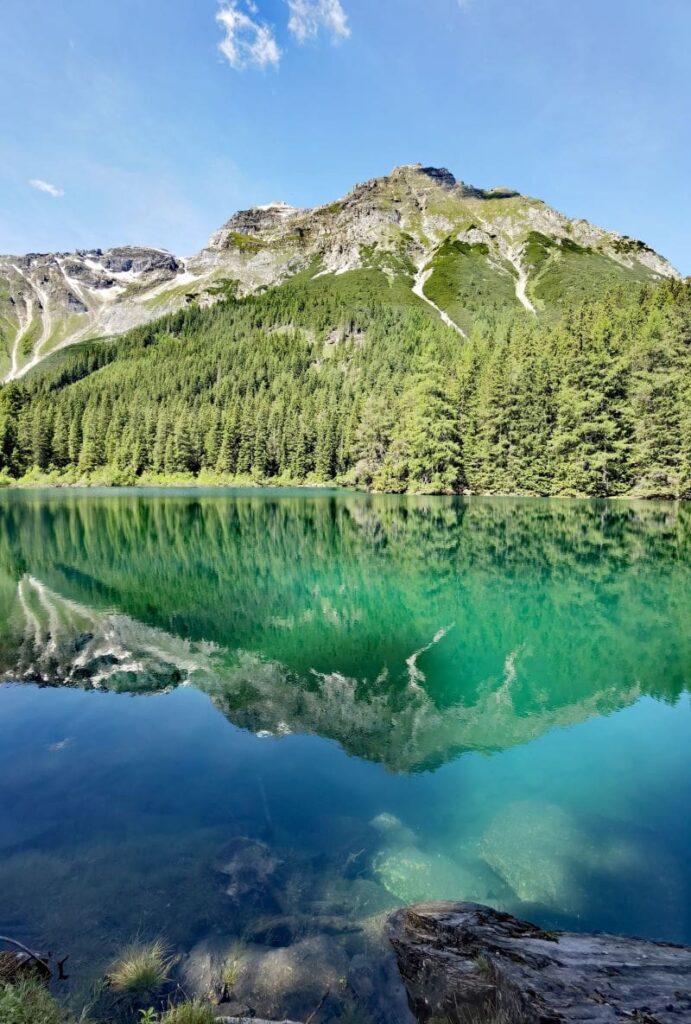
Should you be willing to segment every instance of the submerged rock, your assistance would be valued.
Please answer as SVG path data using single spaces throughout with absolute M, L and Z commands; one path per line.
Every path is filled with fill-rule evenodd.
M 402 903 L 409 903 L 423 900 L 446 899 L 461 892 L 465 899 L 491 900 L 495 898 L 489 870 L 478 870 L 440 853 L 428 853 L 415 846 L 392 846 L 384 848 L 375 855 L 372 866 L 375 876 L 381 885 Z
M 226 965 L 239 963 L 240 958 L 238 938 L 233 935 L 214 935 L 199 942 L 179 961 L 175 971 L 176 978 L 184 991 L 198 997 L 214 999 L 221 999 L 230 994 L 224 990 L 224 976 Z
M 388 812 L 383 812 L 372 818 L 369 823 L 370 827 L 384 837 L 400 844 L 416 845 L 416 836 L 412 829 L 402 823 L 400 819 L 394 815 Z
M 311 936 L 286 947 L 272 948 L 257 946 L 245 946 L 232 992 L 238 1003 L 248 1007 L 251 1013 L 271 1019 L 279 1019 L 286 1015 L 293 1018 L 306 1019 L 324 998 L 336 1004 L 344 986 L 348 963 L 347 957 L 341 945 L 336 939 L 325 936 Z
M 691 1020 L 691 948 L 613 935 L 546 931 L 530 923 L 474 903 L 424 903 L 396 911 L 389 917 L 389 933 L 413 1013 L 421 1023 L 438 1017 L 452 1024 L 465 1024 L 469 1019 L 500 1020 L 508 1024 L 612 1024 L 627 1020 L 648 1024 L 689 1024 Z
M 176 977 L 185 992 L 196 997 L 209 998 L 220 1003 L 219 1014 L 230 1017 L 262 1017 L 275 1020 L 289 1018 L 305 1019 L 327 994 L 332 1004 L 337 1005 L 343 992 L 348 966 L 348 958 L 342 944 L 335 938 L 322 934 L 307 936 L 285 945 L 265 945 L 254 942 L 240 942 L 232 935 L 211 936 L 198 943 L 183 959 L 176 970 Z
M 222 878 L 225 894 L 230 897 L 238 906 L 269 914 L 278 913 L 280 908 L 275 889 L 277 882 L 277 872 L 282 863 L 262 841 L 244 837 L 237 837 L 228 842 L 218 854 L 214 865 L 217 872 Z
M 356 1011 L 356 1020 L 363 1023 L 368 1021 L 377 1024 L 392 1022 L 396 1024 L 414 1024 L 414 1019 L 407 1002 L 406 992 L 397 969 L 396 960 L 389 947 L 388 952 L 374 955 L 370 951 L 358 954 L 352 958 L 347 977 L 347 988 Z
M 603 821 L 592 818 L 581 820 L 558 806 L 537 800 L 511 802 L 493 818 L 476 849 L 484 861 L 511 890 L 501 905 L 516 910 L 518 903 L 543 907 L 565 914 L 576 915 L 597 906 L 599 919 L 616 927 L 617 916 L 610 911 L 629 892 L 640 888 L 644 900 L 648 889 L 646 883 L 654 857 L 660 879 L 655 891 L 654 905 L 640 920 L 674 921 L 679 919 L 679 907 L 683 902 L 683 888 L 679 880 L 679 867 L 671 857 L 649 849 L 646 835 L 639 830 L 619 828 L 614 836 Z M 481 902 L 493 902 L 481 896 L 472 895 Z M 457 889 L 456 895 L 469 898 Z
M 586 838 L 574 824 L 569 815 L 557 806 L 537 801 L 517 801 L 506 808 L 491 822 L 480 844 L 480 851 L 487 864 L 499 875 L 522 902 L 545 905 L 576 913 L 581 903 L 582 895 L 573 868 L 591 860 Z

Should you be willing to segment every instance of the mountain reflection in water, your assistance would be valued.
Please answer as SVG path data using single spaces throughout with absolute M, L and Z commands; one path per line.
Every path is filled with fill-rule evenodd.
M 36 492 L 0 494 L 0 662 L 3 739 L 0 749 L 0 931 L 70 955 L 72 997 L 131 938 L 165 936 L 179 956 L 176 977 L 189 992 L 209 990 L 228 956 L 240 960 L 235 1009 L 262 1017 L 306 1019 L 328 988 L 330 1014 L 377 1024 L 403 1024 L 407 1013 L 381 924 L 391 907 L 421 899 L 475 899 L 546 925 L 628 932 L 675 941 L 691 941 L 691 700 L 691 508 L 670 504 L 388 497 L 320 492 Z
M 265 495 L 78 497 L 0 501 L 0 600 L 4 600 L 0 669 L 9 677 L 140 692 L 191 683 L 207 692 L 232 722 L 256 732 L 314 732 L 337 740 L 351 753 L 406 771 L 436 766 L 467 750 L 494 751 L 529 741 L 556 726 L 568 725 L 627 706 L 645 693 L 673 702 L 686 687 L 691 656 L 691 587 L 691 513 L 683 506 L 615 503 Z

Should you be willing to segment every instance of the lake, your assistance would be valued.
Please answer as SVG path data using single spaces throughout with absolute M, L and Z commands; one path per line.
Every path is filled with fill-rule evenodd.
M 70 953 L 70 986 L 75 999 L 124 942 L 163 935 L 180 957 L 177 969 L 186 986 L 213 985 L 214 965 L 231 950 L 242 966 L 236 999 L 263 1014 L 306 1016 L 327 988 L 358 1020 L 400 1020 L 390 959 L 380 934 L 388 909 L 421 899 L 469 899 L 491 904 L 549 927 L 607 930 L 691 943 L 691 507 L 660 503 L 392 497 L 321 491 L 8 491 L 0 496 L 0 930 L 38 948 Z

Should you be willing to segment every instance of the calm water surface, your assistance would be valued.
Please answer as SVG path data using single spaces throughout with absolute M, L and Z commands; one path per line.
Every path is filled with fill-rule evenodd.
M 164 935 L 179 953 L 186 978 L 232 947 L 255 976 L 237 996 L 264 1012 L 297 1014 L 314 1007 L 314 995 L 297 968 L 287 983 L 282 966 L 308 963 L 315 984 L 334 985 L 360 1005 L 361 1018 L 387 1019 L 361 978 L 378 961 L 381 914 L 395 905 L 425 898 L 477 899 L 551 926 L 613 930 L 691 943 L 691 508 L 662 504 L 402 498 L 327 493 L 13 492 L 0 497 L 0 787 L 0 929 L 38 947 L 70 952 L 73 978 L 86 979 L 131 937 Z

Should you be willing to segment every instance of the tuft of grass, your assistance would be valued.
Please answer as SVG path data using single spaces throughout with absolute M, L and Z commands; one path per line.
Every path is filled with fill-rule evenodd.
M 65 1013 L 41 982 L 35 979 L 27 979 L 14 984 L 0 987 L 0 1024 L 71 1024 Z
M 476 957 L 475 963 L 478 970 L 481 974 L 487 976 L 493 974 L 493 966 L 490 960 L 483 954 L 481 954 Z
M 219 978 L 223 996 L 223 999 L 228 999 L 234 991 L 242 971 L 244 955 L 242 943 L 237 943 L 232 950 L 221 967 Z
M 160 1024 L 215 1024 L 216 1018 L 213 1007 L 208 1003 L 201 1000 L 195 1000 L 179 1004 L 168 1009 L 160 1018 Z
M 157 992 L 167 980 L 167 974 L 172 962 L 169 949 L 161 939 L 148 944 L 134 943 L 125 949 L 114 963 L 108 973 L 108 982 L 115 991 L 137 996 Z

